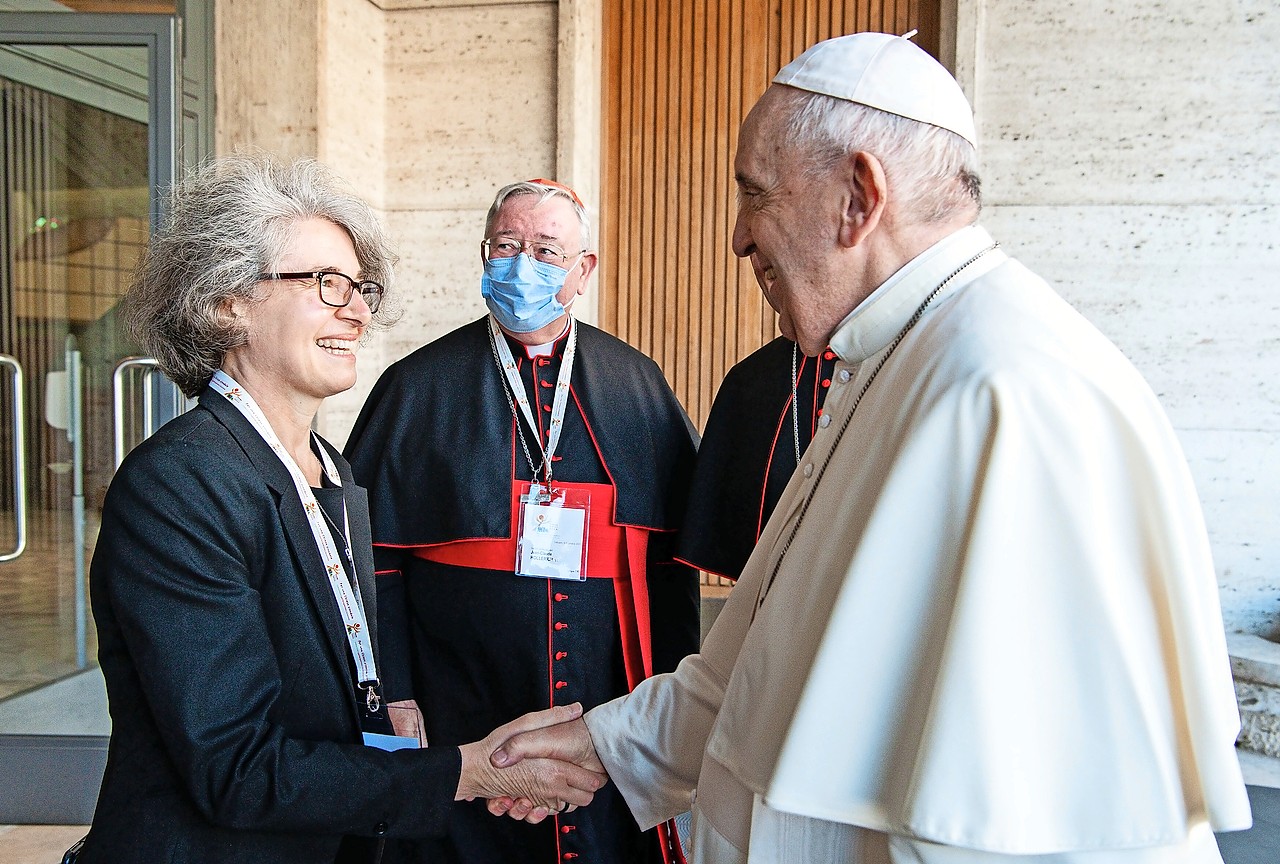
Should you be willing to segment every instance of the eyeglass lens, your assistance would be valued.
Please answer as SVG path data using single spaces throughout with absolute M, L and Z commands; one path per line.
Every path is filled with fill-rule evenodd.
M 349 303 L 354 290 L 358 285 L 361 295 L 372 313 L 376 313 L 380 303 L 383 291 L 382 286 L 370 281 L 355 282 L 345 275 L 338 273 L 324 273 L 320 278 L 321 299 L 328 305 L 342 307 Z
M 529 254 L 539 262 L 561 266 L 568 257 L 561 247 L 554 244 L 538 241 L 524 241 L 509 237 L 498 237 L 487 240 L 486 245 L 489 258 L 514 258 L 527 249 Z

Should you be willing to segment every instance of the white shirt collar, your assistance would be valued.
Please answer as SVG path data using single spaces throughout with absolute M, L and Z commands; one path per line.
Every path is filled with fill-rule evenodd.
M 994 242 L 986 229 L 974 225 L 960 229 L 939 241 L 907 263 L 863 300 L 837 327 L 830 341 L 831 347 L 844 362 L 859 364 L 883 350 L 904 327 L 928 294 L 959 266 Z M 953 290 L 990 270 L 1007 258 L 1002 254 L 988 254 L 966 270 L 962 279 L 954 281 L 948 290 Z

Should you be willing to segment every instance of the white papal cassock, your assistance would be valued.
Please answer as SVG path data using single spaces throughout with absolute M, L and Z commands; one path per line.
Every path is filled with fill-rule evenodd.
M 1198 501 L 1178 441 L 1151 390 L 1120 352 L 1036 276 L 996 248 L 983 228 L 969 227 L 943 239 L 894 275 L 843 322 L 830 341 L 840 358 L 820 428 L 700 653 L 586 716 L 596 749 L 642 826 L 654 825 L 694 805 L 695 861 L 920 861 L 941 864 L 1026 861 L 1048 864 L 1197 864 L 1220 861 L 1211 831 L 1248 828 L 1249 808 L 1233 745 L 1239 727 L 1211 558 Z M 927 295 L 976 255 L 932 300 L 853 409 L 869 377 Z

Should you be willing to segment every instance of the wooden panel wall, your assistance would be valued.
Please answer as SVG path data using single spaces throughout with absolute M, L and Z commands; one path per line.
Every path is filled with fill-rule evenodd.
M 600 321 L 603 327 L 656 359 L 695 423 L 701 428 L 716 390 L 729 366 L 777 335 L 775 315 L 762 298 L 748 264 L 735 259 L 729 247 L 736 207 L 732 163 L 739 123 L 779 69 L 813 43 L 840 34 L 871 30 L 900 33 L 919 28 L 916 42 L 937 57 L 940 0 L 610 0 L 604 4 L 604 132 L 601 225 Z

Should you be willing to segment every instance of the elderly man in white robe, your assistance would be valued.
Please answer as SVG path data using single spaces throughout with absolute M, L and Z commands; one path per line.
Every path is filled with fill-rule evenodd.
M 700 653 L 570 724 L 512 739 L 493 759 L 503 765 L 538 753 L 566 757 L 611 775 L 641 826 L 652 826 L 692 806 L 694 862 L 920 862 L 936 864 L 1221 864 L 1213 831 L 1248 828 L 1251 813 L 1233 747 L 1239 726 L 1212 563 L 1197 497 L 1175 434 L 1147 384 L 1111 343 L 976 224 L 980 208 L 972 112 L 958 85 L 943 67 L 903 37 L 861 33 L 819 43 L 783 69 L 742 125 L 735 167 L 740 196 L 733 251 L 749 260 L 785 334 L 814 356 L 829 344 L 840 357 L 819 429 Z M 491 801 L 491 811 L 523 815 L 529 804 Z

